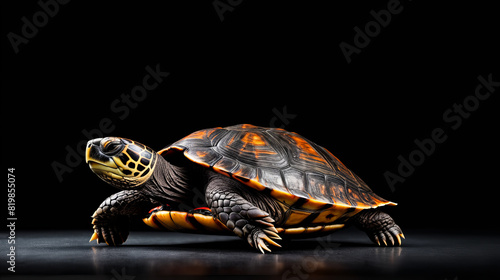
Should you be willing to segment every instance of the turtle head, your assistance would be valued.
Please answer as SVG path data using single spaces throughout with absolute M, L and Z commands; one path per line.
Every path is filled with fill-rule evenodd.
M 101 179 L 115 187 L 124 190 L 134 189 L 137 188 L 149 179 L 153 173 L 156 163 L 158 155 L 150 148 L 140 143 L 128 139 L 116 137 L 107 137 L 91 140 L 87 143 L 86 156 L 86 161 L 93 172 L 98 175 Z

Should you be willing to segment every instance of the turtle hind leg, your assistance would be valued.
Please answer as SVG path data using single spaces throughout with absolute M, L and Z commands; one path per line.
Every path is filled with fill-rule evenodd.
M 353 218 L 357 227 L 366 232 L 369 237 L 372 241 L 380 246 L 382 245 L 389 246 L 401 246 L 402 243 L 401 238 L 405 239 L 405 237 L 401 229 L 388 214 L 374 209 L 366 210 L 361 212 Z
M 253 247 L 263 253 L 265 250 L 270 252 L 269 245 L 282 247 L 272 239 L 279 240 L 281 239 L 274 225 L 275 220 L 266 212 L 262 210 L 241 196 L 238 192 L 237 182 L 233 181 L 222 175 L 211 180 L 207 186 L 206 191 L 206 197 L 207 205 L 210 207 L 216 218 L 220 220 L 227 228 L 231 230 L 238 236 L 246 240 Z

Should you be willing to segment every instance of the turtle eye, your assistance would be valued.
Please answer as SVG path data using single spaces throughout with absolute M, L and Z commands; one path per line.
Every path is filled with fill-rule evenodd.
M 102 151 L 104 154 L 109 155 L 115 154 L 119 152 L 123 147 L 123 145 L 121 141 L 119 140 L 111 140 L 113 141 L 108 141 L 103 144 Z

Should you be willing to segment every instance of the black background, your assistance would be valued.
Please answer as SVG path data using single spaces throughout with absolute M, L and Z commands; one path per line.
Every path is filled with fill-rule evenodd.
M 59 7 L 59 12 L 15 53 L 7 35 L 11 32 L 21 35 L 24 17 L 32 21 L 33 15 L 42 9 L 35 1 L 2 2 L 2 87 L 3 141 L 2 150 L 5 174 L 8 167 L 16 168 L 16 215 L 20 229 L 91 229 L 90 216 L 103 199 L 117 191 L 98 179 L 83 162 L 74 166 L 58 180 L 52 166 L 56 162 L 67 165 L 67 146 L 75 150 L 79 142 L 86 139 L 82 132 L 99 128 L 99 121 L 110 118 L 115 129 L 109 134 L 134 139 L 158 150 L 194 131 L 210 127 L 249 123 L 262 126 L 281 125 L 327 148 L 369 184 L 375 192 L 400 204 L 389 210 L 403 228 L 466 228 L 491 227 L 498 200 L 498 88 L 455 131 L 443 119 L 444 112 L 474 93 L 480 75 L 500 82 L 498 51 L 498 15 L 492 5 L 464 3 L 441 4 L 421 1 L 401 1 L 402 11 L 391 19 L 359 54 L 353 54 L 351 64 L 347 62 L 339 46 L 342 41 L 353 45 L 354 27 L 364 28 L 373 18 L 369 11 L 386 9 L 389 1 L 339 2 L 327 5 L 323 2 L 261 1 L 245 1 L 224 13 L 222 22 L 211 1 L 164 1 L 113 3 L 73 1 Z M 383 176 L 386 171 L 397 172 L 399 154 L 404 157 L 417 148 L 413 140 L 429 138 L 434 128 L 443 128 L 448 138 L 402 183 L 397 183 L 393 192 Z M 110 107 L 113 101 L 142 83 L 148 65 L 154 69 L 159 64 L 160 70 L 171 74 L 122 120 Z M 284 111 L 295 116 L 285 124 L 275 114 Z

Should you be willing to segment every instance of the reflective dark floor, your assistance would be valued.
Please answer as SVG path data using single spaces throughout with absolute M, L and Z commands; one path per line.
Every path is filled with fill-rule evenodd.
M 379 247 L 372 245 L 365 234 L 354 229 L 346 229 L 326 237 L 282 242 L 283 248 L 273 248 L 273 253 L 262 255 L 245 244 L 238 237 L 197 235 L 165 232 L 132 232 L 126 244 L 119 247 L 111 247 L 88 242 L 91 231 L 19 231 L 16 238 L 16 274 L 8 272 L 5 260 L 3 260 L 2 278 L 37 279 L 105 279 L 109 280 L 174 279 L 208 278 L 213 279 L 280 279 L 293 280 L 318 279 L 500 279 L 500 236 L 498 232 L 472 232 L 407 230 L 403 247 Z M 7 242 L 2 242 L 2 254 L 6 260 Z

